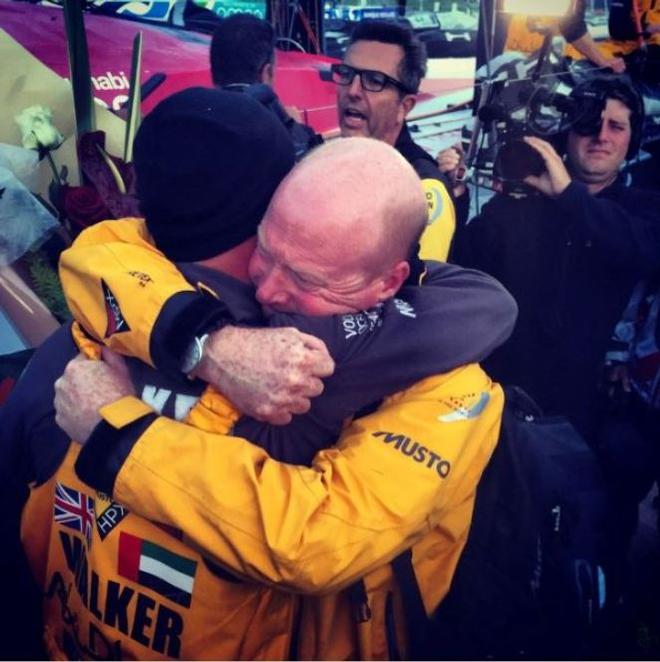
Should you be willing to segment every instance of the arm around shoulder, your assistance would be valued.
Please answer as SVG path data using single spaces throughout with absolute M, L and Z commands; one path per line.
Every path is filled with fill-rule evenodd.
M 342 588 L 418 541 L 433 525 L 451 523 L 452 505 L 473 497 L 476 484 L 498 438 L 503 398 L 502 393 L 475 364 L 428 379 L 386 400 L 377 412 L 354 422 L 341 437 L 336 447 L 318 453 L 311 468 L 281 464 L 244 439 L 202 431 L 161 417 L 151 424 L 136 442 L 115 480 L 114 498 L 138 514 L 182 529 L 194 544 L 236 573 L 298 591 L 317 593 Z M 464 533 L 467 522 L 452 523 Z
M 85 230 L 68 250 L 63 252 L 60 261 L 60 275 L 68 305 L 74 317 L 90 335 L 112 349 L 126 355 L 134 356 L 163 370 L 176 372 L 181 354 L 198 329 L 199 325 L 221 314 L 219 302 L 196 291 L 173 264 L 152 243 L 144 221 L 140 219 L 123 219 L 99 223 Z

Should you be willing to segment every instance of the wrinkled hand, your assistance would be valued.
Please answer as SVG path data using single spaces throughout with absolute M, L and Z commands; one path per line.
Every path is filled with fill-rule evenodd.
M 461 146 L 457 144 L 438 153 L 436 160 L 440 171 L 448 176 L 453 185 L 453 192 L 455 197 L 458 197 L 464 193 L 466 189 L 465 184 L 461 181 L 457 181 L 458 173 L 465 168 L 465 156 Z
M 571 182 L 571 178 L 561 158 L 549 143 L 536 137 L 526 136 L 523 140 L 538 152 L 543 159 L 547 170 L 539 176 L 529 175 L 524 180 L 525 182 L 543 193 L 551 197 L 557 197 L 564 191 Z
M 75 441 L 84 445 L 96 426 L 102 420 L 98 409 L 127 395 L 134 395 L 134 389 L 124 360 L 113 351 L 103 348 L 103 361 L 89 360 L 81 354 L 69 362 L 62 376 L 55 383 L 55 397 L 56 423 Z
M 215 386 L 244 414 L 272 424 L 282 425 L 290 422 L 293 414 L 307 413 L 311 405 L 310 399 L 323 392 L 323 384 L 320 378 L 330 376 L 334 370 L 334 364 L 323 341 L 292 328 L 254 329 L 228 326 L 210 335 L 205 345 L 203 357 L 195 375 Z

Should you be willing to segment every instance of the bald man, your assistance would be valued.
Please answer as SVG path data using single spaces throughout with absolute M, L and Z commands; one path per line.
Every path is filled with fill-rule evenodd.
M 383 143 L 364 139 L 352 139 L 345 141 L 336 141 L 311 154 L 304 166 L 295 170 L 279 188 L 258 231 L 257 247 L 250 263 L 250 276 L 257 288 L 256 297 L 265 310 L 296 312 L 309 315 L 327 315 L 365 310 L 393 297 L 410 275 L 409 257 L 425 227 L 426 206 L 417 175 Z M 341 196 L 329 196 L 324 187 L 343 192 Z M 361 159 L 365 162 L 359 170 L 355 167 Z M 365 186 L 371 186 L 371 193 L 366 195 Z M 314 210 L 314 218 L 310 220 L 310 210 Z
M 102 538 L 92 531 L 94 554 L 114 544 L 121 560 L 128 553 L 125 541 L 142 540 L 198 564 L 186 586 L 184 625 L 176 634 L 181 657 L 200 656 L 201 611 L 213 594 L 213 616 L 222 626 L 222 637 L 204 639 L 204 654 L 219 657 L 288 657 L 297 614 L 302 634 L 298 654 L 303 657 L 378 657 L 406 644 L 402 617 L 393 632 L 384 632 L 390 568 L 371 573 L 398 552 L 416 543 L 416 569 L 435 575 L 427 593 L 431 610 L 444 594 L 467 531 L 476 480 L 495 443 L 502 395 L 475 365 L 425 379 L 385 403 L 377 413 L 356 422 L 343 436 L 337 449 L 316 453 L 312 469 L 280 464 L 261 449 L 243 440 L 220 434 L 236 421 L 238 413 L 207 389 L 185 416 L 186 425 L 159 417 L 134 397 L 116 398 L 133 391 L 135 380 L 118 376 L 104 363 L 79 361 L 72 363 L 58 387 L 58 420 L 71 437 L 86 441 L 91 427 L 96 427 L 83 452 L 70 451 L 63 466 L 68 487 L 81 494 L 90 489 L 73 476 L 74 465 L 85 482 L 118 500 L 110 504 L 127 514 Z M 495 293 L 511 302 L 493 283 L 485 284 L 481 276 L 443 266 L 447 302 L 443 323 L 423 326 L 432 310 L 423 300 L 433 288 L 404 287 L 398 300 L 388 299 L 408 275 L 410 243 L 424 222 L 424 195 L 409 166 L 390 147 L 369 142 L 328 147 L 291 172 L 268 209 L 252 266 L 264 297 L 271 288 L 273 318 L 286 299 L 294 307 L 317 312 L 307 323 L 340 331 L 327 337 L 338 367 L 332 379 L 340 379 L 341 366 L 352 372 L 352 379 L 326 384 L 326 394 L 340 419 L 349 399 L 355 408 L 363 395 L 351 382 L 361 379 L 374 403 L 384 385 L 414 379 L 414 352 L 403 357 L 404 366 L 394 371 L 386 364 L 379 375 L 362 363 L 361 354 L 370 347 L 387 362 L 391 340 L 401 333 L 414 333 L 417 343 L 430 351 L 429 333 L 438 343 L 475 288 Z M 397 194 L 378 190 L 389 203 L 380 208 L 383 223 L 403 228 L 409 243 L 393 247 L 365 213 L 368 187 L 382 172 L 403 182 Z M 293 595 L 228 581 L 217 600 L 219 575 L 209 577 L 199 549 L 233 573 L 311 593 L 333 591 L 332 597 L 306 600 L 301 612 Z M 172 605 L 166 602 L 168 610 L 149 632 L 137 604 L 129 605 L 126 622 L 144 636 L 137 643 L 159 653 L 174 640 Z M 348 210 L 336 198 L 323 200 L 310 193 L 298 200 L 298 208 L 314 210 L 315 222 L 305 224 L 300 214 L 288 221 L 286 212 L 297 192 L 313 191 L 323 164 L 332 187 L 354 182 Z M 96 574 L 97 586 L 135 591 L 160 605 L 164 597 L 145 580 L 146 564 L 136 576 Z M 87 603 L 86 620 L 111 641 L 121 623 L 107 616 L 107 601 L 102 605 Z M 360 612 L 374 617 L 356 623 L 350 605 L 355 592 L 340 590 L 365 573 L 370 573 Z M 371 229 L 372 246 L 358 262 L 343 248 L 346 233 L 359 238 L 364 223 Z M 142 275 L 161 283 L 153 251 L 141 258 Z M 166 522 L 184 532 L 184 540 L 170 538 L 148 520 Z M 139 496 L 122 490 L 124 470 L 141 484 Z M 428 375 L 444 361 L 438 352 L 423 357 Z M 122 236 L 115 222 L 96 228 L 99 242 L 104 232 Z M 137 329 L 120 300 L 115 302 L 128 329 Z M 405 495 L 392 492 L 392 476 L 406 485 Z M 303 443 L 298 465 L 312 461 Z M 104 253 L 119 251 L 118 242 L 102 244 Z M 135 637 L 123 637 L 121 645 L 136 648 Z M 344 256 L 347 264 L 340 274 L 333 263 Z M 168 455 L 159 458 L 142 456 L 142 450 Z M 362 160 L 365 149 L 373 166 L 365 169 Z M 469 326 L 465 318 L 457 325 L 463 334 Z M 106 273 L 105 289 L 117 283 Z M 314 410 L 305 419 L 319 425 Z M 306 249 L 296 248 L 300 233 Z M 320 317 L 331 310 L 344 315 Z M 131 267 L 121 260 L 121 274 Z M 93 242 L 85 250 L 93 259 Z M 169 471 L 179 472 L 173 483 Z M 311 302 L 315 291 L 321 303 Z

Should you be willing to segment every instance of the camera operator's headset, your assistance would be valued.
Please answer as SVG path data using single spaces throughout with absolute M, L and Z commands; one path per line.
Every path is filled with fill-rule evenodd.
M 582 136 L 594 135 L 600 130 L 602 123 L 601 117 L 607 98 L 618 99 L 630 109 L 631 138 L 625 160 L 630 160 L 635 157 L 641 145 L 645 110 L 642 96 L 632 84 L 623 76 L 599 76 L 578 84 L 571 92 L 570 97 L 578 101 L 581 105 L 581 111 L 571 123 L 570 128 L 561 136 L 560 145 L 564 152 L 568 131 L 573 131 Z

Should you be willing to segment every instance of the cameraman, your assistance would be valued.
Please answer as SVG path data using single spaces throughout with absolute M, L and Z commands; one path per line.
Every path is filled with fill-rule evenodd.
M 524 178 L 531 192 L 522 198 L 498 193 L 485 205 L 480 215 L 467 224 L 458 222 L 452 259 L 462 265 L 477 268 L 495 276 L 511 291 L 519 306 L 518 324 L 511 338 L 485 362 L 488 372 L 499 382 L 520 384 L 549 415 L 565 414 L 590 443 L 594 443 L 599 417 L 598 385 L 608 341 L 638 279 L 660 267 L 660 193 L 626 187 L 619 172 L 626 159 L 632 159 L 638 150 L 644 116 L 642 101 L 636 91 L 621 78 L 594 78 L 573 90 L 576 98 L 587 90 L 603 99 L 602 113 L 588 126 L 580 126 L 581 135 L 573 128 L 566 137 L 565 162 L 549 143 L 529 136 L 523 140 L 541 156 L 546 169 L 539 175 Z M 452 175 L 459 159 L 447 151 L 439 156 L 439 166 Z

